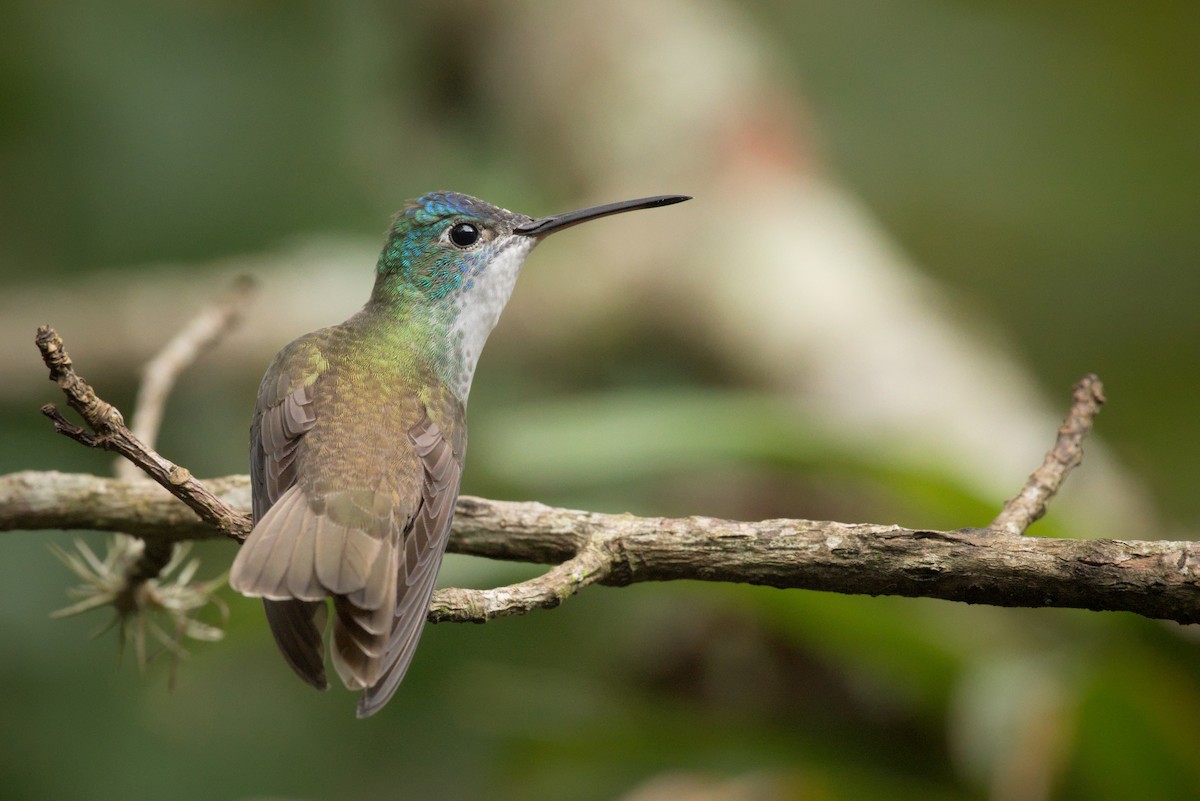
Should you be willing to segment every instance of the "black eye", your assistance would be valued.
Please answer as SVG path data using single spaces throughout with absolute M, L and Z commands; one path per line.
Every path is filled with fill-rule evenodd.
M 479 239 L 480 231 L 474 224 L 464 222 L 456 224 L 450 229 L 449 236 L 451 242 L 456 246 L 462 248 L 467 248 L 474 244 Z

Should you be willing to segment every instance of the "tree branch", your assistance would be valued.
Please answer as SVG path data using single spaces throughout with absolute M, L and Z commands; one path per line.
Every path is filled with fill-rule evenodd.
M 1000 606 L 1077 608 L 1127 612 L 1185 623 L 1200 623 L 1200 542 L 1051 539 L 1020 536 L 981 528 L 936 532 L 890 526 L 798 520 L 739 522 L 700 517 L 674 519 L 602 514 L 462 496 L 458 501 L 450 551 L 488 557 L 559 565 L 540 578 L 496 590 L 439 590 L 429 613 L 432 621 L 480 621 L 555 605 L 590 582 L 621 586 L 640 582 L 685 579 L 744 583 L 855 594 L 927 597 Z M 0 477 L 0 529 L 93 528 L 128 531 L 175 540 L 222 536 L 182 505 L 143 482 L 48 472 L 23 472 Z M 205 482 L 239 514 L 249 508 L 248 477 L 236 476 Z
M 1192 572 L 1200 553 L 1198 543 L 1047 539 L 1022 536 L 1081 457 L 1081 444 L 1103 399 L 1098 379 L 1088 375 L 1075 387 L 1074 402 L 1054 449 L 990 528 L 937 532 L 888 526 L 799 520 L 774 520 L 751 523 L 696 517 L 673 519 L 610 515 L 467 497 L 459 498 L 449 549 L 460 553 L 558 565 L 539 578 L 492 590 L 445 589 L 436 593 L 429 613 L 431 621 L 478 621 L 554 606 L 592 582 L 624 587 L 635 582 L 686 579 L 733 582 L 858 594 L 916 596 L 1001 606 L 1068 607 L 1129 612 L 1186 623 L 1200 622 L 1200 586 Z M 212 480 L 211 490 L 143 444 L 126 429 L 119 414 L 76 375 L 56 333 L 44 326 L 36 337 L 52 376 L 95 434 L 68 423 L 51 405 L 44 409 L 60 431 L 86 444 L 122 453 L 188 505 L 188 509 L 142 483 L 54 473 L 21 473 L 0 477 L 0 528 L 94 528 L 130 532 L 149 540 L 177 541 L 222 535 L 241 540 L 250 529 L 248 478 L 240 476 Z

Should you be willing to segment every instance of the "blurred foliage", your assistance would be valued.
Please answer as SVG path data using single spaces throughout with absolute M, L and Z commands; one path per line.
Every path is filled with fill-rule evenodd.
M 436 797 L 613 799 L 672 774 L 737 798 L 1054 799 L 1194 798 L 1200 795 L 1200 655 L 1193 632 L 1127 616 L 996 608 L 697 584 L 590 590 L 556 611 L 477 627 L 432 626 L 402 690 L 383 715 L 356 722 L 348 693 L 317 694 L 293 679 L 273 648 L 255 603 L 233 596 L 226 642 L 192 648 L 174 693 L 165 691 L 166 665 L 117 671 L 112 639 L 87 640 L 104 616 L 48 622 L 70 579 L 44 546 L 74 536 L 9 534 L 0 566 L 4 732 L 0 737 L 0 785 L 6 798 L 191 799 Z M 838 174 L 863 197 L 917 262 L 998 321 L 1047 386 L 1065 387 L 1085 368 L 1102 374 L 1114 402 L 1101 427 L 1128 463 L 1144 471 L 1174 526 L 1193 524 L 1200 510 L 1191 469 L 1200 441 L 1192 412 L 1199 345 L 1200 16 L 1190 3 L 844 2 L 748 4 L 745 21 L 809 94 L 821 141 Z M 59 286 L 87 270 L 206 258 L 273 247 L 291 235 L 333 230 L 375 235 L 401 198 L 449 186 L 532 210 L 573 194 L 572 177 L 539 171 L 538 153 L 472 85 L 471 41 L 486 34 L 494 7 L 366 2 L 17 2 L 7 8 L 0 40 L 0 269 L 3 284 Z M 803 516 L 949 527 L 984 524 L 998 499 L 976 497 L 945 471 L 884 463 L 824 436 L 776 399 L 684 350 L 667 370 L 636 335 L 627 345 L 573 351 L 570 363 L 595 366 L 549 379 L 518 359 L 483 360 L 472 402 L 472 453 L 465 491 L 607 510 L 744 517 Z M 242 471 L 245 424 L 257 376 L 186 377 L 170 410 L 161 448 L 202 475 Z M 52 435 L 35 410 L 48 393 L 0 408 L 0 472 L 31 468 L 107 472 L 108 460 Z M 531 575 L 537 569 L 449 557 L 444 582 L 488 585 Z M 231 558 L 228 543 L 196 548 L 214 574 Z M 132 386 L 109 398 L 128 408 Z M 1052 517 L 1038 533 L 1064 530 Z

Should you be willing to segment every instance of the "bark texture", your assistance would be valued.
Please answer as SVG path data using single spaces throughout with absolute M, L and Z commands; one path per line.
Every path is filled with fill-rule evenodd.
M 522 503 L 460 497 L 449 550 L 478 556 L 558 565 L 541 577 L 493 590 L 448 589 L 436 593 L 430 620 L 476 622 L 553 606 L 590 583 L 623 586 L 641 581 L 695 580 L 732 582 L 857 594 L 927 597 L 1011 607 L 1064 607 L 1127 612 L 1185 623 L 1200 622 L 1200 542 L 1055 539 L 1021 536 L 991 529 L 924 531 L 891 526 L 788 519 L 741 522 L 702 517 L 670 519 L 594 513 Z M 0 530 L 85 528 L 134 533 L 146 539 L 176 541 L 224 536 L 164 490 L 150 483 L 53 472 L 23 472 L 0 477 Z M 242 515 L 249 510 L 248 477 L 232 476 L 203 482 L 217 498 Z

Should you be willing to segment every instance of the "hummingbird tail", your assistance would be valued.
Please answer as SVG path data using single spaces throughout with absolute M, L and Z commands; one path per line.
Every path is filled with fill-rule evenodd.
M 349 505 L 348 499 L 334 494 L 327 496 L 321 512 L 314 511 L 301 489 L 293 486 L 260 519 L 236 556 L 230 574 L 230 586 L 246 595 L 264 598 L 271 630 L 288 663 L 305 681 L 318 687 L 325 687 L 323 635 L 324 617 L 317 625 L 317 616 L 326 612 L 325 599 L 332 595 L 336 612 L 333 655 L 335 669 L 349 689 L 361 689 L 373 685 L 383 673 L 396 603 L 397 545 L 401 534 L 389 515 L 383 529 L 368 533 L 360 528 L 335 522 L 328 513 L 334 504 Z
M 328 690 L 328 682 L 325 674 L 323 636 L 327 615 L 327 608 L 324 602 L 301 601 L 295 600 L 275 601 L 264 599 L 264 607 L 269 625 L 277 643 L 287 662 L 300 678 L 320 690 Z
M 378 680 L 385 666 L 383 660 L 389 639 L 392 616 L 392 605 L 373 610 L 358 607 L 349 596 L 334 596 L 333 600 L 336 617 L 334 626 L 332 656 L 335 669 L 347 689 L 358 690 L 371 686 Z

